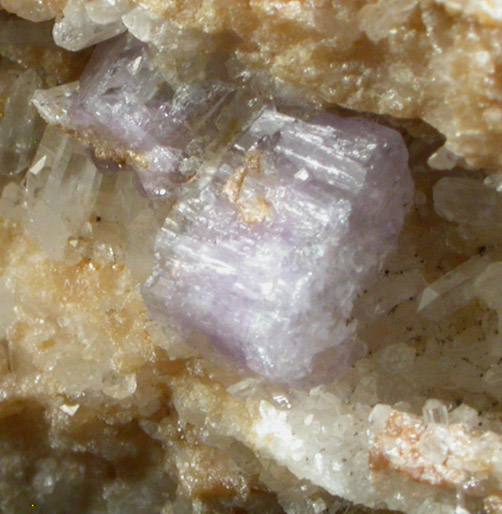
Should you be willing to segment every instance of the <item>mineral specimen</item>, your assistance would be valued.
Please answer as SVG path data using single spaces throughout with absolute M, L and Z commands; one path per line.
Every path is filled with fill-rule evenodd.
M 208 2 L 145 0 L 138 6 L 131 2 L 96 0 L 91 2 L 51 0 L 37 2 L 33 0 L 2 0 L 3 8 L 31 19 L 40 19 L 40 10 L 46 9 L 45 19 L 63 11 L 56 24 L 55 33 L 60 43 L 73 50 L 114 35 L 126 27 L 137 37 L 152 44 L 164 55 L 163 60 L 173 74 L 201 73 L 214 45 L 221 46 L 246 66 L 266 70 L 278 80 L 295 84 L 324 102 L 340 104 L 350 108 L 403 117 L 420 117 L 440 130 L 447 137 L 446 148 L 464 159 L 472 166 L 498 167 L 501 163 L 498 142 L 501 134 L 502 104 L 498 71 L 502 57 L 499 45 L 501 30 L 500 2 L 443 0 L 369 0 L 350 2 L 344 0 L 299 2 L 290 0 L 267 0 L 241 1 L 215 0 Z
M 40 129 L 37 125 L 36 111 L 30 104 L 31 98 L 36 89 L 40 87 L 41 83 L 40 79 L 32 70 L 28 70 L 19 76 L 12 84 L 0 123 L 0 173 L 10 175 L 14 175 L 26 170 L 33 155 L 35 147 L 34 143 L 40 134 Z M 10 75 L 14 78 L 15 74 Z
M 128 0 L 122 0 L 103 3 L 98 1 L 85 2 L 81 0 L 71 0 L 64 6 L 63 17 L 54 27 L 54 40 L 60 46 L 69 50 L 77 50 L 91 46 L 111 38 L 125 32 L 126 28 L 121 21 L 121 15 L 128 11 Z
M 162 48 L 170 48 L 170 40 L 160 34 L 170 34 L 170 27 L 180 27 L 187 33 L 196 32 L 213 37 L 229 33 L 238 37 L 234 54 L 249 67 L 265 69 L 281 81 L 296 84 L 325 102 L 339 104 L 349 108 L 402 117 L 420 117 L 441 131 L 447 139 L 446 148 L 467 161 L 471 166 L 497 168 L 502 164 L 498 144 L 501 133 L 502 103 L 498 70 L 502 59 L 500 47 L 501 23 L 499 2 L 473 2 L 449 0 L 369 0 L 350 2 L 344 0 L 300 2 L 289 0 L 260 0 L 235 2 L 230 9 L 227 0 L 197 3 L 182 1 L 145 0 L 140 6 L 147 14 L 136 17 L 137 24 L 127 24 L 131 32 L 139 34 L 137 25 L 144 26 L 147 16 L 156 20 L 150 24 L 166 27 L 139 38 Z
M 47 127 L 38 147 L 31 166 L 27 173 L 22 187 L 12 181 L 4 187 L 0 201 L 0 211 L 3 217 L 20 221 L 31 235 L 54 260 L 64 260 L 70 237 L 79 238 L 93 211 L 101 181 L 101 176 L 89 157 L 84 147 L 54 127 Z
M 36 92 L 34 102 L 45 119 L 62 127 L 92 146 L 100 158 L 112 158 L 122 163 L 130 163 L 137 172 L 145 190 L 153 196 L 163 196 L 194 175 L 206 150 L 213 150 L 226 141 L 239 126 L 239 118 L 245 119 L 246 107 L 239 102 L 242 98 L 235 85 L 216 81 L 193 84 L 182 84 L 174 90 L 165 81 L 151 60 L 147 46 L 132 37 L 123 36 L 109 43 L 98 46 L 82 77 L 78 88 L 70 87 Z M 61 100 L 54 103 L 55 96 Z
M 331 377 L 345 370 L 357 353 L 353 340 L 355 325 L 351 319 L 353 300 L 393 246 L 402 227 L 405 213 L 409 208 L 413 187 L 407 164 L 407 153 L 399 133 L 362 119 L 345 119 L 326 114 L 310 124 L 266 109 L 251 125 L 217 167 L 209 183 L 178 202 L 168 217 L 155 245 L 157 260 L 156 269 L 144 288 L 147 304 L 159 320 L 166 320 L 181 330 L 189 338 L 200 333 L 240 363 L 272 380 L 291 382 L 312 373 L 313 360 L 327 350 L 332 350 L 328 367 Z
M 499 514 L 502 510 L 502 251 L 502 173 L 461 169 L 465 164 L 497 168 L 500 163 L 500 1 L 406 0 L 317 1 L 275 0 L 142 0 L 0 0 L 2 7 L 34 20 L 57 19 L 35 24 L 0 11 L 0 511 L 4 514 L 231 514 L 327 514 L 392 509 L 409 514 Z M 396 240 L 403 212 L 399 199 L 411 201 L 400 136 L 381 125 L 396 127 L 406 143 L 414 186 L 412 207 Z M 162 325 L 150 318 L 140 289 L 156 262 L 156 269 L 142 292 Z M 304 375 L 327 379 L 322 386 L 290 381 Z M 361 110 L 380 125 L 358 119 L 342 106 Z M 371 350 L 350 367 L 344 359 L 354 359 L 358 344 Z M 34 103 L 50 126 L 45 126 L 28 103 L 36 87 Z M 217 354 L 218 349 L 237 358 L 238 370 Z M 242 369 L 246 363 L 272 379 Z M 73 52 L 111 37 L 95 49 Z

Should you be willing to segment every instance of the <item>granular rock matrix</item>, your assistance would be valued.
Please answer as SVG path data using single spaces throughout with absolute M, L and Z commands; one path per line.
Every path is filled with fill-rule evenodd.
M 435 0 L 320 1 L 266 0 L 156 1 L 102 0 L 0 0 L 0 209 L 0 512 L 5 513 L 274 513 L 303 514 L 389 510 L 411 513 L 502 513 L 502 300 L 502 179 L 500 74 L 502 3 Z

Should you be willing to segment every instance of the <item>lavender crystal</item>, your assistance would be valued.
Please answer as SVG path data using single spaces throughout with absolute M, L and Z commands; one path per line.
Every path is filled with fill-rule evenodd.
M 123 35 L 97 47 L 82 76 L 78 88 L 66 92 L 66 99 L 56 89 L 38 92 L 33 102 L 45 118 L 81 136 L 94 147 L 100 157 L 111 158 L 132 166 L 136 171 L 145 191 L 152 196 L 164 196 L 194 176 L 208 153 L 217 151 L 228 141 L 239 126 L 239 111 L 246 111 L 241 104 L 241 94 L 237 86 L 219 81 L 207 81 L 202 83 L 169 85 L 155 65 L 147 45 L 130 36 Z M 63 119 L 57 119 L 58 110 L 47 106 L 55 104 L 53 96 L 57 96 L 60 110 L 68 114 Z
M 363 119 L 346 119 L 323 113 L 314 123 L 307 123 L 271 110 L 264 110 L 228 151 L 219 165 L 212 168 L 172 210 L 156 240 L 156 268 L 142 290 L 152 317 L 176 329 L 189 341 L 200 340 L 201 336 L 240 364 L 274 381 L 289 382 L 299 380 L 313 372 L 321 360 L 334 376 L 344 371 L 355 357 L 354 334 L 356 325 L 350 320 L 353 300 L 395 244 L 411 199 L 413 185 L 407 165 L 407 151 L 399 133 Z

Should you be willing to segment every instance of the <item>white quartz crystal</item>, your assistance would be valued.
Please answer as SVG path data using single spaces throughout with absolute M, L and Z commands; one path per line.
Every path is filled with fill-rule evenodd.
M 40 88 L 42 82 L 33 70 L 27 70 L 18 77 L 11 85 L 7 94 L 7 100 L 4 113 L 0 120 L 0 174 L 7 175 L 16 175 L 23 171 L 27 168 L 35 150 L 40 131 L 37 121 L 37 112 L 30 103 L 31 98 L 36 89 Z
M 46 35 L 0 23 L 0 151 L 2 167 L 0 210 L 0 509 L 5 514 L 32 512 L 207 514 L 244 510 L 266 514 L 320 514 L 358 510 L 345 502 L 415 514 L 502 513 L 502 300 L 501 177 L 461 171 L 462 160 L 440 145 L 443 141 L 417 121 L 382 120 L 404 133 L 416 186 L 415 202 L 400 232 L 412 195 L 405 148 L 397 132 L 361 119 L 333 117 L 304 100 L 320 83 L 342 96 L 324 96 L 380 112 L 420 96 L 443 107 L 449 103 L 427 92 L 410 55 L 428 62 L 426 37 L 434 41 L 438 67 L 443 74 L 446 54 L 455 70 L 492 69 L 497 58 L 477 49 L 497 43 L 497 33 L 476 32 L 477 23 L 499 23 L 498 3 L 462 1 L 419 2 L 415 0 L 366 2 L 354 19 L 353 4 L 339 1 L 336 20 L 329 2 L 170 2 L 136 5 L 120 0 L 70 1 L 55 25 L 58 42 L 76 50 L 128 30 L 145 44 L 124 35 L 100 46 L 78 82 L 35 92 L 33 103 L 49 125 L 41 139 L 28 100 L 34 88 L 47 87 L 33 73 L 30 59 L 45 59 Z M 267 72 L 248 68 L 238 57 L 249 52 L 247 62 L 262 66 L 260 51 L 275 70 L 298 71 L 309 91 L 272 80 Z M 49 16 L 53 9 L 28 0 L 23 4 L 33 17 Z M 472 135 L 482 148 L 489 144 L 472 113 Z M 491 124 L 500 121 L 492 99 L 481 104 Z M 390 82 L 374 82 L 373 57 L 384 57 L 375 73 L 388 75 Z M 449 23 L 470 29 L 454 32 L 456 51 L 443 42 L 450 37 Z M 296 47 L 299 26 L 318 35 Z M 60 51 L 56 59 L 84 65 L 79 57 Z M 444 118 L 460 134 L 468 133 L 444 110 Z M 325 53 L 330 75 L 316 75 Z M 181 157 L 182 167 L 169 166 L 171 151 Z M 285 37 L 292 47 L 272 58 Z M 23 11 L 19 0 L 2 0 L 2 4 Z M 396 114 L 415 115 L 425 104 L 418 105 Z M 389 86 L 401 80 L 407 96 Z M 384 60 L 391 46 L 400 60 Z M 465 84 L 483 90 L 466 75 Z M 471 44 L 475 57 L 461 53 Z M 232 366 L 217 351 L 235 358 Z M 24 46 L 39 45 L 32 56 Z M 236 34 L 225 32 L 231 19 Z
M 475 281 L 485 270 L 490 263 L 502 257 L 500 250 L 496 250 L 483 256 L 475 256 L 446 274 L 436 281 L 426 287 L 421 294 L 418 310 L 421 314 L 438 320 L 453 313 L 473 300 L 475 296 Z
M 76 237 L 80 235 L 93 210 L 100 184 L 101 176 L 87 154 L 84 148 L 58 129 L 51 127 L 46 129 L 23 185 L 19 186 L 13 183 L 4 189 L 0 204 L 3 215 L 22 221 L 28 231 L 55 260 L 62 260 L 65 256 L 70 236 Z
M 126 29 L 121 20 L 121 15 L 129 10 L 129 2 L 125 0 L 108 1 L 104 0 L 95 0 L 88 2 L 81 0 L 71 0 L 66 3 L 62 16 L 54 25 L 53 34 L 55 42 L 63 48 L 74 51 L 94 45 L 123 33 Z

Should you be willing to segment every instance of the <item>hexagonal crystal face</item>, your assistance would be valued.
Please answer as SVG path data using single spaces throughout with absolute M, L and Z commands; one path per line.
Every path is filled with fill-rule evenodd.
M 143 290 L 147 305 L 155 318 L 177 329 L 190 341 L 200 340 L 201 336 L 242 365 L 274 381 L 291 382 L 313 373 L 340 374 L 354 360 L 357 346 L 353 342 L 355 324 L 350 320 L 353 300 L 378 268 L 395 243 L 411 200 L 413 185 L 407 165 L 407 152 L 399 133 L 363 119 L 345 119 L 324 113 L 311 124 L 266 108 L 250 125 L 216 166 L 208 169 L 171 211 L 156 241 L 156 268 Z

